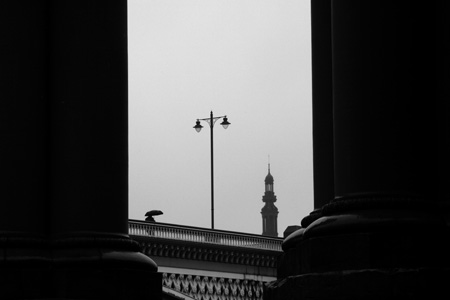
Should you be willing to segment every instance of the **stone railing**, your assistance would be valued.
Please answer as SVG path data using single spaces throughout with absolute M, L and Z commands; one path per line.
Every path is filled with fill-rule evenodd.
M 281 238 L 267 237 L 259 235 L 236 232 L 187 226 L 155 222 L 149 222 L 134 220 L 129 220 L 129 235 L 166 239 L 186 241 L 207 244 L 213 244 L 237 247 L 252 248 L 275 251 L 282 251 L 281 246 L 283 239 Z

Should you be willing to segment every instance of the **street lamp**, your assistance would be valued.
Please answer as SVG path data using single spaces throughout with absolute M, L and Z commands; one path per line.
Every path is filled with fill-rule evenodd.
M 211 228 L 214 229 L 214 173 L 213 150 L 213 128 L 216 121 L 223 118 L 223 121 L 219 124 L 222 125 L 224 129 L 227 129 L 230 124 L 228 121 L 227 116 L 214 117 L 212 110 L 209 118 L 201 119 L 197 119 L 196 124 L 193 128 L 198 132 L 200 132 L 203 127 L 200 123 L 200 121 L 204 121 L 208 122 L 210 129 L 210 137 L 211 159 Z

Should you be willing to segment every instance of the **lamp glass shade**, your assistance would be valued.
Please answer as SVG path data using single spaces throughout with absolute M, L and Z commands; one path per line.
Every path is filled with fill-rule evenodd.
M 228 121 L 227 117 L 225 117 L 224 116 L 223 121 L 220 125 L 222 125 L 224 129 L 227 129 L 230 124 Z
M 196 124 L 193 128 L 198 132 L 200 132 L 203 127 L 204 126 L 200 125 L 200 121 L 198 120 L 197 119 Z

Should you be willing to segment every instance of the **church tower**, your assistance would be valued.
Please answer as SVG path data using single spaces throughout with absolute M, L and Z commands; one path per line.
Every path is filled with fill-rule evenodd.
M 267 236 L 271 236 L 276 237 L 278 236 L 277 227 L 277 222 L 278 210 L 274 203 L 276 202 L 276 198 L 273 187 L 274 185 L 274 181 L 273 177 L 270 172 L 270 163 L 268 166 L 268 173 L 265 179 L 265 192 L 262 200 L 265 204 L 261 211 L 262 216 L 262 220 L 263 230 L 262 235 Z

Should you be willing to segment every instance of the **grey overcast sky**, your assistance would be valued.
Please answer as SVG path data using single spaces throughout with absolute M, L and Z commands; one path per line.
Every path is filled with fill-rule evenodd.
M 155 221 L 211 228 L 210 167 L 210 128 L 202 121 L 204 128 L 199 134 L 193 129 L 196 119 L 208 118 L 211 110 L 215 116 L 227 115 L 231 125 L 225 130 L 217 122 L 214 128 L 215 208 L 215 229 L 262 234 L 261 208 L 263 207 L 264 179 L 267 174 L 269 154 L 278 210 L 278 232 L 280 237 L 288 225 L 299 225 L 302 218 L 313 211 L 310 16 L 310 0 L 128 0 L 129 95 L 129 218 L 143 220 L 147 211 L 155 209 L 163 211 L 163 215 L 156 217 Z

